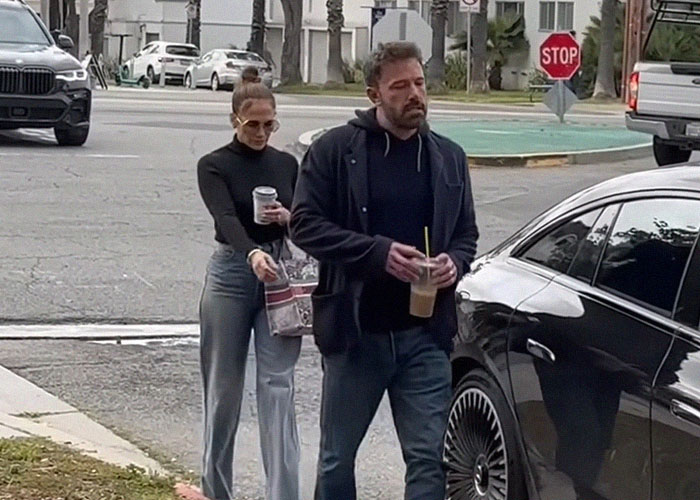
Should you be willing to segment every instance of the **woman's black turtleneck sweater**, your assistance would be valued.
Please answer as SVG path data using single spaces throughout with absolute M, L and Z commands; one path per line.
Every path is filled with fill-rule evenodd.
M 285 234 L 285 228 L 277 224 L 261 225 L 256 224 L 253 219 L 253 209 L 252 192 L 256 186 L 271 186 L 277 188 L 278 200 L 285 208 L 290 209 L 297 176 L 297 160 L 291 155 L 268 146 L 260 152 L 240 143 L 235 136 L 233 142 L 202 157 L 198 163 L 198 182 L 201 195 L 215 222 L 216 241 L 230 245 L 236 250 L 246 254 L 260 245 L 282 239 Z

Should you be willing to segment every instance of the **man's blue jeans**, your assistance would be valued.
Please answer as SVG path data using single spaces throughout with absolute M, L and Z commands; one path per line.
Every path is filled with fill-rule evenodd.
M 388 391 L 395 426 L 406 465 L 405 500 L 443 500 L 445 495 L 445 477 L 442 461 L 442 447 L 451 393 L 451 368 L 448 355 L 433 342 L 429 334 L 421 328 L 377 334 L 364 334 L 355 348 L 347 352 L 323 357 L 323 393 L 321 413 L 321 442 L 315 500 L 356 500 L 356 489 L 354 472 L 356 452 L 376 412 L 385 391 Z

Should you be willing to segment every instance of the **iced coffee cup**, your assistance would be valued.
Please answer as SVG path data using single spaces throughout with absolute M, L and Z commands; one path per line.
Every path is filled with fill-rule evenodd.
M 254 214 L 254 223 L 261 225 L 266 225 L 270 223 L 263 220 L 264 212 L 267 206 L 273 204 L 277 199 L 277 192 L 274 187 L 264 186 L 259 186 L 254 189 L 252 194 L 253 198 Z
M 413 262 L 419 267 L 419 279 L 411 284 L 410 305 L 410 315 L 423 318 L 430 318 L 433 314 L 437 288 L 433 283 L 433 271 L 437 268 L 438 264 L 434 259 L 415 259 Z

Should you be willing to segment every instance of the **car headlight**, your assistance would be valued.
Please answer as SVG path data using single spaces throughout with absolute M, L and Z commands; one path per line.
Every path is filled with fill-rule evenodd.
M 88 80 L 88 71 L 81 69 L 77 70 L 61 71 L 56 74 L 56 80 L 62 80 L 68 82 L 82 82 Z

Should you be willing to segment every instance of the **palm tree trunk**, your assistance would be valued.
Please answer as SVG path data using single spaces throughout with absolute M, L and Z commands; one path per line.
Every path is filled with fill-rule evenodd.
M 94 8 L 89 12 L 89 29 L 91 45 L 90 51 L 96 59 L 98 56 L 103 54 L 104 42 L 104 32 L 105 24 L 108 14 L 108 0 L 95 0 Z
M 265 0 L 253 0 L 253 10 L 251 28 L 251 35 L 249 43 L 249 49 L 264 58 L 264 46 L 265 24 Z
M 477 93 L 487 93 L 489 90 L 487 75 L 487 66 L 488 54 L 487 50 L 488 28 L 487 9 L 488 0 L 481 0 L 481 11 L 477 14 L 472 14 L 473 22 L 473 28 L 472 32 L 473 44 L 472 49 L 473 53 L 472 62 L 472 80 L 471 91 Z
M 282 53 L 281 76 L 281 85 L 293 85 L 302 83 L 301 68 L 301 44 L 302 0 L 281 0 L 285 19 L 285 24 L 283 48 Z
M 200 46 L 201 19 L 201 0 L 192 0 L 195 5 L 195 17 L 191 21 L 191 31 L 190 42 L 199 48 Z
M 62 23 L 62 14 L 60 11 L 60 4 L 59 0 L 49 0 L 49 29 L 52 31 L 56 30 L 60 30 L 63 28 Z
M 614 63 L 614 50 L 615 32 L 617 0 L 603 0 L 601 11 L 601 38 L 600 47 L 594 92 L 594 97 L 599 98 L 613 98 L 617 95 L 615 82 Z
M 75 0 L 64 0 L 65 6 L 64 8 L 66 12 L 65 21 L 65 34 L 69 36 L 74 42 L 74 47 L 68 51 L 75 57 L 78 57 L 78 49 L 79 31 L 80 27 L 79 26 L 78 17 L 76 9 Z
M 427 76 L 428 84 L 431 89 L 440 89 L 444 86 L 445 74 L 445 38 L 447 14 L 449 0 L 433 0 L 431 7 L 432 46 L 432 54 L 430 59 L 427 64 Z
M 327 81 L 339 83 L 344 83 L 341 36 L 341 30 L 344 25 L 343 4 L 343 0 L 327 0 L 326 5 L 327 9 L 328 33 L 329 40 L 328 45 L 328 49 L 329 55 L 327 69 Z

